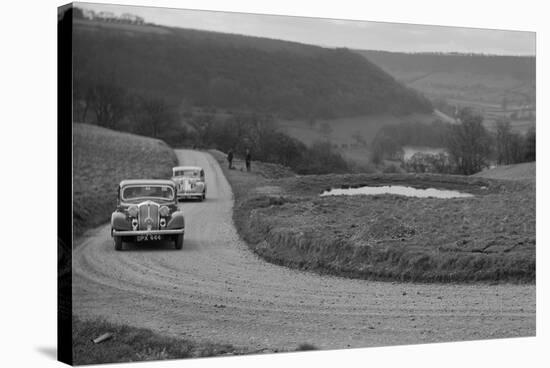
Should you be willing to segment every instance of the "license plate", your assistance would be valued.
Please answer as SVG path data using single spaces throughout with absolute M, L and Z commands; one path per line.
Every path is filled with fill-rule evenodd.
M 161 240 L 162 238 L 162 236 L 158 234 L 146 234 L 144 235 L 137 235 L 136 238 L 137 242 L 150 241 Z

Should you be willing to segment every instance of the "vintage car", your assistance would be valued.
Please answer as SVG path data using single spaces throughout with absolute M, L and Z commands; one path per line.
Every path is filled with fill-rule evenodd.
M 195 198 L 202 200 L 206 199 L 206 193 L 207 189 L 204 170 L 200 167 L 194 166 L 179 166 L 173 168 L 172 180 L 177 186 L 177 193 L 178 199 Z
M 175 183 L 170 180 L 158 180 L 149 179 L 145 180 L 123 180 L 118 187 L 117 209 L 111 215 L 111 234 L 113 238 L 115 250 L 122 250 L 123 242 L 142 242 L 162 240 L 170 240 L 174 242 L 176 249 L 182 249 L 185 229 L 185 222 L 183 212 L 177 207 L 177 189 Z

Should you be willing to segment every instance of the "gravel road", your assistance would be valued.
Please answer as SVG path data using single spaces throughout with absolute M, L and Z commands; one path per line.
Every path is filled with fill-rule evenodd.
M 172 244 L 131 246 L 122 252 L 114 252 L 108 224 L 94 229 L 78 240 L 73 259 L 73 312 L 81 318 L 102 318 L 108 321 L 148 328 L 160 333 L 200 341 L 227 343 L 256 350 L 276 351 L 294 349 L 304 342 L 326 349 L 526 336 L 535 335 L 535 285 L 460 285 L 375 282 L 317 275 L 269 264 L 256 257 L 239 238 L 232 222 L 232 191 L 217 162 L 207 153 L 188 150 L 176 150 L 180 164 L 202 166 L 206 173 L 208 193 L 206 202 L 186 202 L 181 204 L 186 216 L 186 235 L 183 250 L 174 250 Z

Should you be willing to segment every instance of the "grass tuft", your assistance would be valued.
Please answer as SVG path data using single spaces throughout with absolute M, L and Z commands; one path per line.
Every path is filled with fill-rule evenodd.
M 114 324 L 99 320 L 82 320 L 75 318 L 73 322 L 73 349 L 75 365 L 98 364 L 122 362 L 145 361 L 215 356 L 224 354 L 229 355 L 246 353 L 230 345 L 207 343 L 197 343 L 187 340 L 162 336 L 146 329 Z M 94 344 L 92 340 L 106 332 L 112 332 L 114 337 L 99 344 Z

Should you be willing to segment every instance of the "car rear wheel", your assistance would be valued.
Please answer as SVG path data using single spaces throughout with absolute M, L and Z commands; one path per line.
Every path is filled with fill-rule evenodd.
M 182 234 L 178 234 L 180 235 L 176 235 L 175 242 L 175 248 L 179 250 L 182 249 L 183 245 L 184 235 Z
M 122 250 L 122 237 L 118 236 L 114 236 L 113 239 L 115 250 L 118 251 Z

